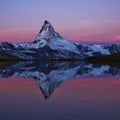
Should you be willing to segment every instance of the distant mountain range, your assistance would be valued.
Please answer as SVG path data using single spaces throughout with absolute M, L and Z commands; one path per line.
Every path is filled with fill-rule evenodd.
M 107 45 L 99 45 L 95 44 L 91 45 L 86 45 L 75 43 L 65 38 L 55 31 L 53 27 L 49 21 L 45 21 L 40 31 L 33 42 L 26 42 L 17 44 L 13 43 L 4 42 L 0 43 L 0 60 L 3 59 L 14 59 L 33 60 L 82 60 L 89 57 L 96 57 L 105 55 L 109 55 L 111 54 L 120 52 L 120 46 L 119 44 Z

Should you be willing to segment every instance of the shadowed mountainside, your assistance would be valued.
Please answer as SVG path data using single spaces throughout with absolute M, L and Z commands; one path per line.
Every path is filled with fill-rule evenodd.
M 7 51 L 2 51 L 1 49 L 0 54 L 0 61 L 14 61 L 23 60 L 13 55 L 11 55 L 7 53 L 5 52 Z

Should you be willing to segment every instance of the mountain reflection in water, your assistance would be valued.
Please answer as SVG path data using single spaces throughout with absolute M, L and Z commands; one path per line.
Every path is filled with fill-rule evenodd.
M 48 61 L 45 62 L 41 61 L 37 62 L 33 61 L 22 61 L 24 62 L 19 62 L 13 63 L 15 62 L 10 62 L 0 63 L 0 78 L 16 77 L 33 78 L 41 90 L 43 94 L 45 99 L 46 99 L 53 93 L 54 89 L 60 85 L 61 84 L 71 79 L 76 77 L 93 76 L 119 76 L 120 74 L 120 68 L 108 66 L 109 65 L 91 64 L 85 63 L 84 61 L 76 62 L 71 62 L 63 61 L 65 62 L 56 61 L 52 61 L 48 62 Z

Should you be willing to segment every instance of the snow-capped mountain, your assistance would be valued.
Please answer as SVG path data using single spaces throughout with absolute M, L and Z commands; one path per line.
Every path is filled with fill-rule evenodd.
M 83 45 L 80 44 L 77 44 L 81 52 L 83 52 L 85 56 L 89 57 L 90 56 L 95 56 L 110 55 L 111 54 L 120 52 L 120 44 L 105 45 L 97 44 L 85 45 L 81 44 Z
M 77 47 L 74 43 L 59 35 L 60 34 L 55 32 L 53 27 L 52 27 L 51 23 L 50 23 L 47 21 L 45 21 L 44 25 L 43 25 L 41 30 L 37 36 L 36 35 L 35 42 L 38 43 L 39 43 L 40 47 L 48 46 L 51 48 L 49 49 L 56 50 L 65 50 L 71 52 L 73 52 L 79 54 L 79 51 Z
M 95 76 L 120 76 L 120 68 L 112 67 L 107 65 L 89 64 L 86 63 L 82 61 L 78 62 L 63 62 L 55 61 L 45 62 L 27 61 L 23 61 L 25 62 L 12 63 L 14 62 L 8 63 L 0 63 L 0 78 L 15 77 L 33 78 L 38 86 L 41 90 L 45 98 L 48 98 L 57 87 L 61 84 L 71 79 L 76 77 Z
M 120 45 L 116 44 L 110 45 L 99 45 L 95 44 L 91 45 L 84 45 L 75 43 L 67 39 L 56 32 L 55 31 L 53 27 L 49 21 L 45 21 L 40 31 L 36 36 L 34 41 L 32 42 L 26 42 L 17 44 L 11 43 L 6 42 L 0 43 L 0 49 L 1 51 L 5 51 L 8 54 L 17 57 L 21 59 L 25 59 L 29 60 L 34 59 L 44 59 L 48 60 L 71 59 L 83 59 L 87 57 L 96 56 L 108 55 L 113 53 L 120 52 Z

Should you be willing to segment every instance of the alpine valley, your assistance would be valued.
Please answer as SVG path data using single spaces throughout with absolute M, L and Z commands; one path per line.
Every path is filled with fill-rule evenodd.
M 119 53 L 120 51 L 120 46 L 119 44 L 105 45 L 91 44 L 93 45 L 85 45 L 73 42 L 60 35 L 59 33 L 55 32 L 54 28 L 53 27 L 49 21 L 45 21 L 40 31 L 36 36 L 34 41 L 32 42 L 27 42 L 16 44 L 17 43 L 12 43 L 4 42 L 0 43 L 0 60 L 11 59 L 31 60 L 82 60 L 86 58 L 93 57 L 103 56 L 106 55 L 110 55 L 114 53 Z

